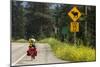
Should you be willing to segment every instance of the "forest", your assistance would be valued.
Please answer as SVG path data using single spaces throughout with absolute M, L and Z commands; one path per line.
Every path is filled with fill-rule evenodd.
M 83 44 L 85 46 L 89 46 L 93 48 L 97 47 L 96 46 L 96 8 L 95 6 L 83 5 L 66 4 L 54 3 L 45 3 L 39 2 L 17 1 L 12 1 L 11 4 L 11 22 L 11 40 L 25 39 L 27 40 L 31 37 L 33 36 L 37 41 L 47 38 L 51 37 L 56 39 L 62 42 L 67 43 L 74 44 L 74 33 L 76 33 L 76 44 L 78 45 Z M 72 19 L 68 16 L 68 12 L 76 5 L 81 14 L 81 16 L 78 20 L 77 22 L 79 23 L 79 32 L 71 32 L 70 29 L 70 24 L 72 21 Z

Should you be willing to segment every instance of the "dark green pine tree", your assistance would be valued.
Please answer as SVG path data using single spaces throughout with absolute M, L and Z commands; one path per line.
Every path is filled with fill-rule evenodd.
M 12 37 L 16 39 L 20 38 L 24 38 L 25 31 L 24 29 L 25 27 L 24 28 L 25 24 L 23 18 L 24 20 L 24 12 L 23 8 L 22 3 L 21 1 L 12 1 Z

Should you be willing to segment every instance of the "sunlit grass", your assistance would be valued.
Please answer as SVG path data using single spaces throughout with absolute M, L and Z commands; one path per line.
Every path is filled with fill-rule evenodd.
M 23 43 L 29 42 L 27 41 L 29 40 L 22 39 L 19 39 L 15 40 L 11 40 L 11 42 Z
M 87 47 L 82 45 L 78 46 L 70 45 L 69 44 L 60 42 L 60 41 L 53 38 L 47 38 L 42 40 L 39 42 L 48 43 L 49 43 L 54 53 L 58 58 L 69 61 L 95 61 L 96 59 L 95 53 L 97 53 L 94 51 L 96 50 L 90 47 Z

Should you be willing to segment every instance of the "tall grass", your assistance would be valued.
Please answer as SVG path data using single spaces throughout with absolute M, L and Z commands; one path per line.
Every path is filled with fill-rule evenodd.
M 41 42 L 42 42 L 50 44 L 51 47 L 54 53 L 58 58 L 69 61 L 95 61 L 96 59 L 95 53 L 97 53 L 94 51 L 96 50 L 90 47 L 88 47 L 81 45 L 77 46 L 66 44 L 68 43 L 63 43 L 56 39 L 52 38 L 47 38 L 40 41 Z

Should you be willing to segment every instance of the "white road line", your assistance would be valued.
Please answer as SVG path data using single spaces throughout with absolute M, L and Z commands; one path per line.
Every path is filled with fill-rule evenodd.
M 13 63 L 12 62 L 12 66 L 13 66 L 17 63 L 22 59 L 24 58 L 26 54 L 25 54 L 21 56 L 18 60 Z

